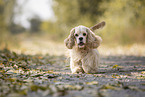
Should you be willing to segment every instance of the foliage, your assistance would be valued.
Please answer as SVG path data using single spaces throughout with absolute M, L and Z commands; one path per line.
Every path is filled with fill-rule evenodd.
M 40 32 L 40 28 L 41 22 L 40 18 L 37 16 L 36 16 L 28 21 L 30 21 L 31 28 L 30 26 L 30 32 L 35 33 Z
M 0 50 L 0 97 L 34 97 L 38 96 L 43 97 L 66 96 L 64 97 L 73 96 L 78 96 L 88 97 L 90 96 L 95 97 L 99 97 L 101 96 L 106 97 L 114 95 L 126 97 L 128 97 L 124 95 L 137 95 L 136 97 L 141 97 L 143 96 L 145 92 L 144 85 L 145 74 L 144 69 L 145 71 L 144 62 L 145 62 L 144 57 L 124 56 L 111 56 L 105 57 L 101 60 L 105 61 L 103 62 L 99 65 L 99 69 L 98 74 L 72 74 L 68 72 L 70 72 L 69 63 L 66 62 L 66 58 L 64 56 L 36 55 L 32 55 L 18 54 L 14 52 L 9 51 L 8 49 L 3 49 L 5 50 Z
M 83 24 L 87 26 L 91 26 L 97 22 L 95 21 L 99 20 L 97 18 L 100 14 L 101 16 L 102 11 L 101 11 L 98 9 L 99 5 L 102 0 L 90 0 L 92 1 L 84 0 L 86 1 L 82 0 L 75 0 L 72 2 L 71 2 L 68 0 L 55 0 L 56 4 L 53 5 L 55 6 L 53 6 L 55 14 L 57 18 L 57 22 L 59 23 L 63 23 L 63 25 L 69 27 L 73 27 L 74 25 Z
M 52 90 L 50 86 L 49 88 L 49 83 L 47 79 L 51 79 L 54 78 L 58 77 L 58 75 L 56 74 L 51 74 L 54 72 L 50 70 L 44 70 L 46 69 L 39 68 L 39 66 L 48 65 L 54 64 L 55 62 L 53 58 L 55 57 L 51 56 L 48 56 L 47 58 L 49 57 L 49 60 L 45 60 L 44 62 L 44 57 L 43 57 L 40 55 L 33 56 L 21 54 L 20 55 L 15 53 L 16 52 L 11 52 L 7 49 L 5 49 L 0 51 L 0 87 L 0 97 L 9 96 L 11 97 L 12 95 L 15 96 L 24 96 L 28 95 L 28 92 L 36 92 L 42 90 L 48 92 L 43 95 L 45 96 L 49 94 L 53 94 L 55 91 Z M 45 86 L 40 83 L 45 82 L 47 80 L 47 84 Z M 41 84 L 42 85 L 37 85 L 37 84 Z
M 51 34 L 55 35 L 59 39 L 64 39 L 68 35 L 70 30 L 74 27 L 80 25 L 84 25 L 90 27 L 97 23 L 97 21 L 100 21 L 96 18 L 98 18 L 98 16 L 102 14 L 102 11 L 98 8 L 101 1 L 103 0 L 89 0 L 91 1 L 85 0 L 75 0 L 71 1 L 67 0 L 55 0 L 53 5 L 53 9 L 55 14 L 56 20 L 56 22 L 44 22 L 42 25 L 42 30 L 44 30 Z
M 145 20 L 144 16 L 145 16 L 144 12 L 145 8 L 145 2 L 142 0 L 137 0 L 139 1 L 134 0 L 130 1 L 131 0 L 105 0 L 107 1 L 99 0 L 75 0 L 71 1 L 67 0 L 55 0 L 53 4 L 53 9 L 55 14 L 56 20 L 56 22 L 47 22 L 49 23 L 44 22 L 42 28 L 44 30 L 43 26 L 47 27 L 45 26 L 51 26 L 44 29 L 48 31 L 48 33 L 50 32 L 59 39 L 62 37 L 67 37 L 67 36 L 72 28 L 79 25 L 84 25 L 90 27 L 97 23 L 101 21 L 106 21 L 106 26 L 99 35 L 101 35 L 104 43 L 109 44 L 115 43 L 120 44 L 125 44 L 140 43 L 144 43 L 145 30 L 144 28 Z M 49 28 L 52 27 L 51 29 Z
M 100 16 L 100 20 L 105 20 L 107 24 L 106 28 L 102 31 L 102 37 L 107 41 L 112 41 L 123 44 L 138 43 L 144 43 L 144 39 L 143 36 L 145 36 L 145 28 L 144 30 L 145 19 L 144 17 L 145 15 L 143 11 L 144 9 L 145 11 L 145 2 L 141 0 L 135 1 L 137 0 L 131 0 L 133 1 L 128 0 L 122 1 L 124 0 L 111 0 L 108 2 L 102 2 L 102 4 L 100 6 L 101 9 L 105 9 L 105 11 L 101 17 Z
M 143 0 L 90 0 L 71 0 L 73 1 L 65 0 L 53 0 L 53 4 L 52 7 L 55 15 L 52 20 L 45 21 L 47 20 L 43 21 L 38 17 L 34 16 L 33 15 L 31 20 L 28 21 L 31 23 L 30 31 L 29 29 L 27 29 L 27 33 L 36 32 L 44 34 L 51 40 L 63 42 L 64 39 L 69 35 L 69 31 L 74 27 L 80 25 L 82 25 L 90 27 L 97 23 L 101 21 L 106 21 L 106 27 L 100 32 L 102 33 L 95 33 L 100 35 L 103 39 L 103 43 L 106 44 L 130 44 L 137 43 L 144 44 L 145 42 L 145 27 L 144 29 L 145 21 L 145 12 L 144 14 L 145 6 L 145 1 Z M 3 46 L 8 44 L 12 44 L 9 42 L 16 42 L 18 40 L 14 41 L 13 37 L 9 38 L 7 37 L 14 36 L 14 34 L 22 33 L 22 32 L 26 34 L 26 29 L 20 25 L 14 23 L 14 19 L 17 15 L 21 15 L 23 13 L 22 9 L 25 4 L 21 6 L 17 4 L 17 0 L 0 0 L 0 28 L 1 32 L 0 39 L 0 44 Z M 23 1 L 27 3 L 27 0 Z M 38 38 L 39 36 L 41 34 L 38 34 Z
M 0 0 L 0 48 L 8 47 L 10 44 L 10 46 L 14 45 L 17 40 L 17 39 L 14 38 L 16 37 L 13 37 L 11 32 L 10 31 L 14 32 L 14 28 L 15 29 L 17 28 L 18 31 L 18 28 L 24 29 L 22 28 L 24 27 L 17 26 L 16 28 L 16 25 L 14 25 L 14 21 L 13 20 L 15 16 L 15 12 L 14 12 L 16 4 L 16 0 Z

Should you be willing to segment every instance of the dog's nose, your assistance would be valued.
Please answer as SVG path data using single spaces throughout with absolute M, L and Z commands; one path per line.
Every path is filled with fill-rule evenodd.
M 80 37 L 79 40 L 82 41 L 83 39 L 83 37 Z

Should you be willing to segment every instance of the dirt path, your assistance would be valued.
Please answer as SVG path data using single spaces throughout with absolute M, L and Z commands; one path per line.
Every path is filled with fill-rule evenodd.
M 71 96 L 86 97 L 97 97 L 95 96 L 102 97 L 143 97 L 145 94 L 145 57 L 127 56 L 105 56 L 100 59 L 102 60 L 100 65 L 98 74 L 72 74 L 68 73 L 70 72 L 69 68 L 64 68 L 66 67 L 61 68 L 60 73 L 61 79 L 58 77 L 57 79 L 53 79 L 58 81 L 57 83 L 64 86 L 69 84 L 77 87 L 77 85 L 81 86 L 82 88 L 82 89 L 78 91 L 77 89 L 67 91 L 67 94 L 63 95 L 67 97 L 68 96 L 73 97 Z M 66 74 L 64 72 L 65 70 Z M 56 83 L 52 83 L 55 84 L 57 84 Z
M 11 52 L 7 50 L 4 50 L 0 51 L 0 87 L 0 96 L 2 97 L 6 96 L 11 97 L 143 97 L 145 94 L 145 57 L 127 56 L 102 56 L 98 74 L 71 74 L 70 72 L 69 63 L 69 59 L 62 55 L 63 56 L 51 56 L 47 55 L 43 56 L 41 55 L 37 55 L 31 56 L 33 55 L 16 54 L 15 52 Z

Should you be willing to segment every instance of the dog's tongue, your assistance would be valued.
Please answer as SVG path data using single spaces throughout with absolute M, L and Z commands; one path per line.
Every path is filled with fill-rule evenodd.
M 85 44 L 82 42 L 80 42 L 79 45 L 82 46 Z

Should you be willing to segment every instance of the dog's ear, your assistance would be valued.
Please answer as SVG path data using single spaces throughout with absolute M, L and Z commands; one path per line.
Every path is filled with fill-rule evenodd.
M 88 34 L 87 39 L 87 47 L 94 48 L 92 49 L 99 47 L 102 41 L 102 38 L 101 37 L 94 34 L 95 33 L 91 31 L 93 30 L 90 30 L 88 27 L 86 30 Z
M 103 28 L 104 27 L 106 23 L 103 21 L 99 23 L 91 27 L 90 26 L 90 30 L 94 31 L 100 28 Z
M 75 36 L 74 38 L 75 28 L 73 28 L 70 32 L 70 36 L 69 34 L 68 39 L 67 37 L 64 41 L 65 44 L 68 49 L 72 49 L 75 44 L 75 39 L 74 41 Z

